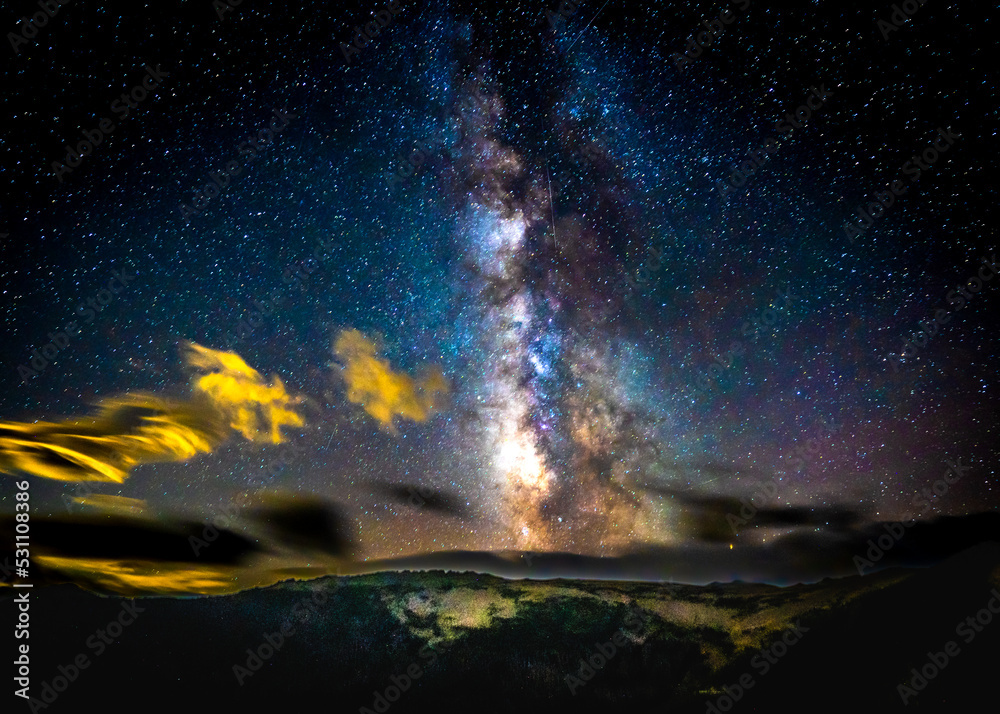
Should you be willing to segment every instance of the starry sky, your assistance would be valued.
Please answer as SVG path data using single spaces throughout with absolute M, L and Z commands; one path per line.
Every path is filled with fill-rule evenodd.
M 237 355 L 257 376 L 245 388 L 279 384 L 300 401 L 274 441 L 236 433 L 189 458 L 137 463 L 121 481 L 95 482 L 90 506 L 207 520 L 230 505 L 292 497 L 330 504 L 344 521 L 357 560 L 384 559 L 441 551 L 543 551 L 612 558 L 647 547 L 756 546 L 810 532 L 997 511 L 998 280 L 989 275 L 997 244 L 997 76 L 990 58 L 997 11 L 968 2 L 929 2 L 895 27 L 892 4 L 813 2 L 778 10 L 752 0 L 715 4 L 607 2 L 495 4 L 401 0 L 395 5 L 223 3 L 190 0 L 114 8 L 72 2 L 4 58 L 1 234 L 2 420 L 10 424 L 81 419 L 103 402 L 136 393 L 188 400 L 194 382 L 186 345 Z M 34 517 L 63 518 L 79 484 L 34 474 Z M 115 125 L 72 171 L 58 170 L 67 153 L 106 119 Z M 958 461 L 965 475 L 921 509 L 913 501 Z M 41 370 L 30 359 L 76 320 L 79 330 Z M 730 532 L 725 519 L 750 497 L 768 515 Z M 729 21 L 706 47 L 688 41 L 721 14 Z M 905 343 L 943 308 L 947 320 L 904 352 Z M 900 194 L 874 219 L 871 204 L 895 182 Z M 35 6 L 2 11 L 8 31 Z M 375 16 L 386 23 L 371 39 L 357 34 Z M 0 489 L 0 509 L 13 513 L 13 488 Z

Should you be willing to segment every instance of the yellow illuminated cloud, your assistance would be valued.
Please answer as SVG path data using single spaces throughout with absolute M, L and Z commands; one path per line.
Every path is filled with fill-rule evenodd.
M 80 505 L 90 507 L 105 513 L 120 515 L 134 515 L 141 514 L 147 507 L 146 500 L 132 498 L 110 494 L 92 494 L 84 496 L 75 497 L 71 500 Z
M 90 559 L 46 556 L 40 555 L 33 558 L 41 565 L 84 586 L 103 592 L 113 592 L 125 595 L 146 594 L 181 595 L 198 594 L 220 594 L 238 591 L 249 583 L 237 583 L 235 576 L 239 571 L 237 567 L 211 564 L 200 564 L 153 562 L 134 560 Z M 258 585 L 254 580 L 248 586 Z
M 209 349 L 189 342 L 187 359 L 189 366 L 209 372 L 196 380 L 195 388 L 208 396 L 215 408 L 227 418 L 229 426 L 251 441 L 267 441 L 278 444 L 283 442 L 280 427 L 285 426 L 304 426 L 303 418 L 291 407 L 302 402 L 302 397 L 292 397 L 286 391 L 279 377 L 274 377 L 274 384 L 266 384 L 260 374 L 245 363 L 238 355 Z
M 62 555 L 33 554 L 32 558 L 53 582 L 72 582 L 81 587 L 103 594 L 112 593 L 128 597 L 156 595 L 181 596 L 230 594 L 254 588 L 263 588 L 292 579 L 313 579 L 341 573 L 339 566 L 332 560 L 322 563 L 307 563 L 294 556 L 280 564 L 273 558 L 265 558 L 242 564 L 174 562 L 161 560 L 69 557 Z M 0 581 L 0 589 L 8 584 Z
M 26 474 L 64 481 L 95 481 L 122 482 L 136 464 L 160 461 L 182 461 L 213 451 L 235 431 L 251 441 L 282 442 L 281 426 L 304 426 L 303 418 L 293 409 L 303 398 L 289 396 L 279 378 L 268 384 L 236 354 L 215 351 L 189 342 L 186 355 L 189 366 L 202 373 L 194 379 L 192 396 L 185 400 L 169 400 L 145 393 L 127 394 L 101 402 L 97 416 L 56 422 L 0 423 L 0 472 Z
M 377 358 L 376 345 L 357 330 L 345 330 L 338 335 L 333 348 L 335 354 L 345 362 L 342 373 L 346 383 L 348 400 L 361 406 L 391 432 L 395 431 L 394 418 L 398 416 L 418 422 L 425 421 L 434 409 L 437 394 L 447 394 L 449 386 L 439 368 L 432 368 L 421 378 L 415 380 L 406 374 L 393 371 L 387 360 Z

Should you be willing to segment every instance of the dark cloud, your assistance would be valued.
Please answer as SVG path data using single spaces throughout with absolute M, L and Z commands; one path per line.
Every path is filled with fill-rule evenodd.
M 353 545 L 350 535 L 349 521 L 340 511 L 336 505 L 319 498 L 268 494 L 263 504 L 249 509 L 248 514 L 252 520 L 266 527 L 272 537 L 279 543 L 303 550 L 317 550 L 336 557 L 346 556 L 352 551 Z
M 727 496 L 693 494 L 662 487 L 645 487 L 650 491 L 673 498 L 682 504 L 681 524 L 684 534 L 704 541 L 721 542 L 730 542 L 742 532 L 754 528 L 776 527 L 781 528 L 812 527 L 825 527 L 841 530 L 855 525 L 861 521 L 860 513 L 844 506 L 763 506 L 768 497 L 767 492 L 760 490 L 750 497 L 739 498 Z M 719 471 L 724 471 L 726 467 L 719 467 Z
M 414 484 L 398 484 L 378 483 L 377 488 L 381 493 L 399 503 L 406 503 L 416 508 L 425 508 L 447 516 L 468 517 L 468 508 L 459 498 L 445 492 L 432 490 L 425 486 Z
M 103 515 L 70 515 L 57 518 L 31 518 L 31 548 L 33 555 L 74 559 L 103 560 L 137 560 L 188 563 L 236 564 L 260 550 L 250 539 L 223 529 L 218 529 L 218 537 L 212 541 L 211 547 L 196 555 L 188 538 L 203 538 L 205 524 L 190 522 L 152 522 L 144 519 Z M 0 537 L 4 544 L 14 543 L 15 523 L 13 517 L 0 518 Z

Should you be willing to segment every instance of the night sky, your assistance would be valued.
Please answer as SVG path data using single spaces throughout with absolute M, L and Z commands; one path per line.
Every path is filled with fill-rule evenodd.
M 777 10 L 755 0 L 721 3 L 564 2 L 501 3 L 417 2 L 272 5 L 191 0 L 115 7 L 71 1 L 15 51 L 8 34 L 2 97 L 0 264 L 3 278 L 0 467 L 15 477 L 11 424 L 84 418 L 105 402 L 153 395 L 214 421 L 217 404 L 193 395 L 199 368 L 189 355 L 233 353 L 259 374 L 238 386 L 241 395 L 277 394 L 294 414 L 274 431 L 274 413 L 223 428 L 211 445 L 188 458 L 139 458 L 122 479 L 87 482 L 97 499 L 71 508 L 206 521 L 234 504 L 241 509 L 279 501 L 326 504 L 342 518 L 355 560 L 385 559 L 441 551 L 540 551 L 614 558 L 646 548 L 757 547 L 806 534 L 865 528 L 880 522 L 997 512 L 998 296 L 996 270 L 998 183 L 994 7 L 932 0 L 895 27 L 892 4 L 814 2 Z M 80 486 L 39 469 L 31 473 L 33 518 L 64 518 Z M 59 167 L 88 133 L 102 140 L 69 171 Z M 38 6 L 21 1 L 2 10 L 7 33 Z M 762 514 L 731 530 L 727 520 L 751 496 Z M 688 40 L 721 14 L 723 31 L 702 49 Z M 43 364 L 32 355 L 65 332 L 64 346 Z M 371 40 L 356 34 L 374 15 L 386 24 Z M 0 511 L 13 513 L 13 478 L 0 491 Z M 919 496 L 948 473 L 961 475 L 941 493 Z

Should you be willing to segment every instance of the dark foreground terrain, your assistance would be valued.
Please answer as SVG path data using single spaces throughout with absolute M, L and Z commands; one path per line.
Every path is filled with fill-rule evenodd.
M 974 711 L 995 709 L 1000 635 L 1000 598 L 1000 545 L 987 542 L 928 569 L 904 569 L 784 588 L 738 583 L 705 586 L 597 581 L 513 581 L 472 573 L 393 573 L 293 582 L 227 596 L 179 598 L 105 598 L 68 585 L 31 589 L 30 680 L 34 705 L 15 698 L 9 711 L 213 711 L 217 709 L 350 712 L 457 711 L 479 712 L 592 711 L 622 712 L 795 711 L 801 712 Z M 14 591 L 4 588 L 1 608 L 15 622 Z M 926 667 L 933 677 L 922 686 L 912 670 Z M 7 662 L 17 656 L 10 638 Z

